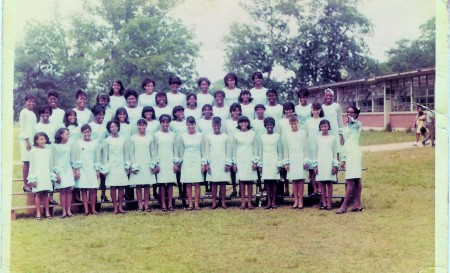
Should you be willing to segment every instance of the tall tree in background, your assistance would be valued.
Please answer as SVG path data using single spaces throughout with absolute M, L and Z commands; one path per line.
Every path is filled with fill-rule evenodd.
M 396 42 L 396 47 L 387 51 L 388 59 L 386 66 L 393 72 L 402 72 L 427 67 L 434 67 L 436 55 L 435 50 L 435 18 L 430 18 L 427 22 L 420 26 L 421 34 L 419 38 L 415 40 L 403 39 Z

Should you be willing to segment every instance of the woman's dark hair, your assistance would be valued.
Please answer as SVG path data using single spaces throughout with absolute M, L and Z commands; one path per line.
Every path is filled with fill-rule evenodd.
M 76 97 L 77 100 L 80 96 L 85 96 L 87 99 L 87 95 L 82 89 L 78 89 L 80 90 L 77 90 L 75 95 Z
M 60 144 L 62 141 L 62 135 L 65 131 L 69 131 L 68 130 L 67 128 L 59 128 L 56 132 L 54 138 L 55 145 L 56 144 Z
M 266 110 L 265 106 L 262 104 L 259 104 L 255 105 L 254 109 L 255 111 L 260 108 L 264 109 L 265 110 Z
M 188 118 L 187 116 L 186 123 L 187 125 L 188 123 L 191 124 L 196 124 L 196 121 L 194 117 L 193 116 L 189 116 Z
M 247 122 L 249 125 L 248 124 L 248 129 L 250 129 L 253 127 L 250 125 L 250 121 L 247 116 L 240 116 L 238 119 L 237 124 L 238 122 L 238 126 L 236 128 L 240 130 L 241 129 L 239 123 L 243 122 Z
M 289 109 L 294 111 L 295 109 L 295 105 L 291 102 L 285 102 L 283 105 L 283 114 L 285 114 L 285 110 L 289 110 Z
M 114 80 L 113 83 L 111 84 L 110 90 L 108 94 L 111 96 L 115 93 L 114 92 L 112 88 L 112 85 L 113 84 L 116 83 L 120 85 L 119 95 L 120 93 L 121 97 L 124 93 L 124 89 L 125 89 L 122 82 L 119 80 Z
M 197 98 L 196 94 L 194 93 L 189 93 L 188 95 L 187 93 L 186 100 L 186 105 L 188 101 L 191 97 L 194 97 L 196 100 L 197 101 Z M 197 103 L 196 101 L 195 106 L 197 106 Z
M 37 100 L 35 96 L 31 94 L 27 94 L 26 96 L 25 94 L 24 100 L 25 102 L 32 99 L 36 102 L 36 100 Z
M 316 102 L 313 102 L 311 108 L 314 109 L 319 110 L 320 108 L 320 112 L 319 117 L 324 117 L 324 112 L 320 103 Z M 311 113 L 311 118 L 313 115 L 311 111 Z
M 171 122 L 171 117 L 167 114 L 163 114 L 159 117 L 159 121 L 160 123 L 164 120 L 169 120 L 167 121 Z
M 202 109 L 202 115 L 204 110 L 204 109 L 208 107 L 209 108 L 212 110 L 213 109 L 211 104 L 205 104 L 203 105 L 201 111 Z
M 263 79 L 263 76 L 261 72 L 254 72 L 251 77 L 252 81 L 256 80 L 254 79 L 256 78 Z
M 360 111 L 359 107 L 358 107 L 354 105 L 351 105 L 347 107 L 347 109 L 350 108 L 352 108 L 355 114 L 355 118 L 359 118 L 358 117 L 360 113 Z
M 137 91 L 136 91 L 133 89 L 128 89 L 125 93 L 124 98 L 125 96 L 125 100 L 126 99 L 131 96 L 134 96 L 136 99 L 136 103 L 138 100 L 138 95 Z
M 213 125 L 215 123 L 221 123 L 221 118 L 219 117 L 213 117 L 212 120 Z
M 331 130 L 331 126 L 329 121 L 326 119 L 322 119 L 319 124 L 319 131 L 321 131 L 320 127 L 322 127 L 320 126 L 326 124 L 328 125 L 328 129 Z
M 53 90 L 51 91 L 49 91 L 47 95 L 47 99 L 48 98 L 52 96 L 56 97 L 57 99 L 59 97 L 58 92 Z
M 94 105 L 94 106 L 91 110 L 92 114 L 95 116 L 99 114 L 103 113 L 103 115 L 105 114 L 105 110 L 104 107 L 103 107 L 99 105 Z
M 216 97 L 216 96 L 221 94 L 225 100 L 225 92 L 221 90 L 216 90 L 218 91 L 215 91 L 213 96 L 214 96 L 215 99 Z
M 178 77 L 170 77 L 169 80 L 169 85 L 174 84 L 176 84 L 181 85 L 182 83 L 181 79 Z
M 40 136 L 43 136 L 46 140 L 46 144 L 51 144 L 50 140 L 48 136 L 45 132 L 38 132 L 34 135 L 33 142 L 33 146 L 37 147 L 37 141 Z
M 92 132 L 91 126 L 89 124 L 85 124 L 81 126 L 80 131 L 82 132 L 88 129 Z
M 38 112 L 40 116 L 42 114 L 47 110 L 48 112 L 49 110 L 50 117 L 52 114 L 52 108 L 48 105 L 43 105 L 45 106 L 41 106 Z
M 73 125 L 77 127 L 78 127 L 77 119 L 77 115 L 76 111 L 73 110 L 73 109 L 69 109 L 65 111 L 64 117 L 63 121 L 66 127 L 69 127 L 67 126 L 71 125 L 68 120 L 68 117 L 72 114 L 74 114 L 76 119 L 74 124 Z
M 103 98 L 107 99 L 108 105 L 110 102 L 110 98 L 108 94 L 104 93 L 101 93 L 97 95 L 96 99 L 96 103 L 97 105 L 101 104 L 99 102 L 101 98 Z
M 180 105 L 178 105 L 174 107 L 172 111 L 172 115 L 174 120 L 176 120 L 175 112 L 176 113 L 178 111 L 184 111 L 184 107 Z
M 145 113 L 150 112 L 154 113 L 153 114 L 152 119 L 155 120 L 158 118 L 156 117 L 154 108 L 151 106 L 145 106 L 142 110 L 142 112 L 141 117 L 145 119 Z
M 157 102 L 157 98 L 160 97 L 165 97 L 166 101 L 166 106 L 168 103 L 168 101 L 166 92 L 160 91 L 156 93 L 155 100 L 156 104 L 158 104 Z
M 224 78 L 224 84 L 227 88 L 228 85 L 227 80 L 230 78 L 234 79 L 235 83 L 235 86 L 237 86 L 238 82 L 238 78 L 236 74 L 231 72 L 229 73 L 227 73 Z
M 124 107 L 119 107 L 116 111 L 116 112 L 113 119 L 120 121 L 119 120 L 118 115 L 121 113 L 125 113 L 126 115 L 125 123 L 129 124 L 129 117 L 127 111 Z
M 267 96 L 272 93 L 273 95 L 274 93 L 277 98 L 278 96 L 277 91 L 273 89 L 270 89 L 266 91 L 266 96 Z
M 148 122 L 144 119 L 142 118 L 137 121 L 137 125 L 143 124 L 148 125 Z
M 309 92 L 308 88 L 304 87 L 300 88 L 297 92 L 297 96 L 300 97 L 302 96 L 309 97 Z
M 146 90 L 145 89 L 145 87 L 148 83 L 152 83 L 155 88 L 156 84 L 154 80 L 147 78 L 145 78 L 142 83 L 141 85 L 142 89 Z
M 266 117 L 263 122 L 264 123 L 264 127 L 266 127 L 266 125 L 270 123 L 271 125 L 272 123 L 274 127 L 275 125 L 275 119 L 271 117 Z
M 247 94 L 249 94 L 250 95 L 249 102 L 253 101 L 253 97 L 252 99 L 251 94 L 249 90 L 245 89 L 244 89 L 240 92 L 238 100 L 241 104 L 243 102 L 242 95 Z
M 211 83 L 209 79 L 205 77 L 200 77 L 202 78 L 199 78 L 197 82 L 197 83 L 199 87 L 204 80 L 208 85 L 209 87 L 211 84 Z
M 229 108 L 229 113 L 231 114 L 232 111 L 236 109 L 238 109 L 240 113 L 241 116 L 242 112 L 242 109 L 240 104 L 236 103 L 232 103 Z
M 110 120 L 112 121 L 108 121 L 107 125 L 106 123 L 106 128 L 108 132 L 108 133 L 112 133 L 111 132 L 110 128 L 113 123 L 116 124 L 117 128 L 118 126 L 118 133 L 120 130 L 120 122 L 117 120 Z
M 298 116 L 296 114 L 292 114 L 289 118 L 289 122 L 293 121 L 297 121 L 298 123 Z

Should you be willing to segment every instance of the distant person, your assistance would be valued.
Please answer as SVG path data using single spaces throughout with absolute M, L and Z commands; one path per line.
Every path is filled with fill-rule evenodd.
M 425 145 L 430 144 L 426 142 L 429 140 L 430 140 L 433 148 L 435 145 L 435 111 L 431 110 L 427 113 L 426 126 L 429 131 L 427 138 L 422 141 L 422 144 Z
M 417 108 L 417 114 L 414 120 L 411 124 L 411 126 L 414 126 L 415 130 L 416 140 L 414 144 L 412 145 L 417 146 L 420 138 L 420 135 L 422 135 L 424 139 L 424 141 L 427 137 L 426 132 L 427 134 L 426 125 L 426 112 L 424 112 L 422 106 L 418 105 Z M 422 142 L 424 147 L 426 142 Z

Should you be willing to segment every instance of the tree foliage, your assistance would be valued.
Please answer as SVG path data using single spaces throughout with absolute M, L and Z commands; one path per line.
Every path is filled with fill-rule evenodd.
M 181 2 L 181 0 L 155 1 L 137 0 L 103 0 L 99 2 L 83 2 L 83 12 L 67 18 L 59 19 L 59 15 L 56 11 L 53 19 L 43 23 L 29 22 L 25 37 L 16 47 L 14 105 L 16 116 L 23 106 L 22 100 L 26 93 L 33 93 L 38 96 L 38 105 L 45 105 L 47 91 L 56 90 L 60 95 L 61 108 L 70 108 L 75 106 L 74 91 L 79 88 L 87 89 L 92 104 L 98 91 L 108 91 L 113 80 L 121 79 L 125 86 L 140 90 L 140 84 L 144 77 L 150 77 L 156 81 L 158 90 L 168 90 L 168 77 L 176 75 L 180 77 L 187 86 L 196 86 L 192 80 L 195 76 L 195 59 L 198 55 L 199 45 L 193 41 L 193 33 L 184 26 L 181 21 L 168 16 L 167 12 Z
M 296 0 L 265 0 L 246 6 L 254 24 L 234 24 L 225 40 L 227 44 L 226 61 L 226 69 L 237 72 L 241 77 L 246 78 L 253 72 L 262 71 L 272 83 L 286 90 L 298 85 L 309 85 L 336 82 L 349 77 L 352 72 L 361 70 L 367 67 L 367 47 L 362 37 L 372 31 L 371 22 L 354 8 L 356 1 L 331 0 L 311 1 L 301 6 Z M 276 65 L 292 75 L 282 84 L 271 79 L 271 73 Z
M 386 64 L 392 72 L 402 72 L 427 67 L 434 67 L 436 55 L 435 50 L 435 18 L 430 18 L 427 22 L 420 26 L 421 34 L 419 38 L 415 40 L 403 39 L 396 42 L 396 46 L 388 51 L 387 50 L 388 60 Z

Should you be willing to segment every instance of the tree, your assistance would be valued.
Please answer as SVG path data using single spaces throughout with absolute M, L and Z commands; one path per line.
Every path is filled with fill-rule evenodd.
M 420 26 L 421 34 L 419 38 L 415 40 L 403 39 L 396 42 L 396 47 L 387 51 L 388 58 L 387 65 L 391 70 L 393 72 L 402 72 L 427 67 L 434 67 L 436 55 L 435 54 L 435 18 L 433 17 L 424 24 Z

